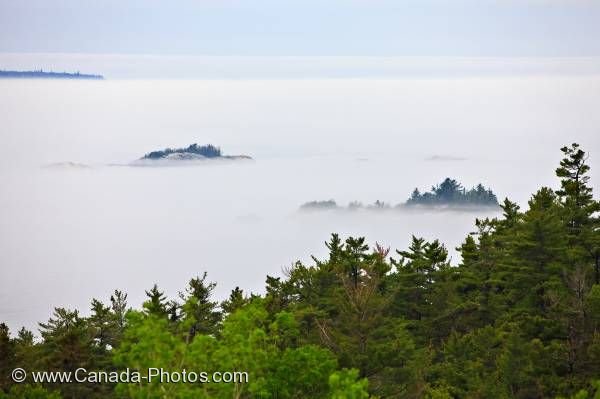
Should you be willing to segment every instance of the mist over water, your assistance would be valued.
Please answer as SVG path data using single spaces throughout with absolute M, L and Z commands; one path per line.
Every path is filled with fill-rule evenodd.
M 171 298 L 184 288 L 190 278 L 207 271 L 210 280 L 217 282 L 217 297 L 224 298 L 235 285 L 249 292 L 262 292 L 266 275 L 282 275 L 282 269 L 297 260 L 310 262 L 310 255 L 325 256 L 325 242 L 331 233 L 366 236 L 369 242 L 404 250 L 413 234 L 443 241 L 451 251 L 454 264 L 459 260 L 454 249 L 472 229 L 475 217 L 494 216 L 494 212 L 326 212 L 298 213 L 298 207 L 306 201 L 334 199 L 342 206 L 356 199 L 366 204 L 381 200 L 394 205 L 406 200 L 415 187 L 425 190 L 449 176 L 470 187 L 480 182 L 492 188 L 501 200 L 506 196 L 525 206 L 530 194 L 543 185 L 558 187 L 554 172 L 560 158 L 559 148 L 576 140 L 589 152 L 593 187 L 600 190 L 600 76 L 545 76 L 541 75 L 442 79 L 231 80 L 6 81 L 0 81 L 0 294 L 0 316 L 12 330 L 46 320 L 54 306 L 76 307 L 86 314 L 92 296 L 105 301 L 115 288 L 128 292 L 130 305 L 137 306 L 144 300 L 144 291 L 156 282 Z M 221 163 L 166 168 L 114 166 L 132 161 L 152 150 L 195 143 L 219 145 L 225 154 L 248 154 L 255 162 Z M 54 162 L 77 162 L 90 167 L 43 167 Z

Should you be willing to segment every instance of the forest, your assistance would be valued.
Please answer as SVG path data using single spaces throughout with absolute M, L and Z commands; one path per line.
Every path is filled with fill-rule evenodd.
M 329 255 L 306 264 L 297 262 L 280 277 L 266 276 L 265 294 L 246 293 L 236 286 L 222 303 L 214 299 L 215 284 L 200 270 L 176 298 L 167 298 L 157 285 L 148 289 L 146 302 L 136 310 L 127 305 L 127 294 L 116 290 L 105 302 L 92 298 L 89 316 L 82 316 L 76 309 L 56 308 L 48 320 L 39 324 L 39 337 L 29 330 L 10 331 L 5 324 L 0 324 L 0 398 L 331 398 L 335 399 L 398 398 L 556 398 L 573 399 L 600 398 L 600 203 L 593 198 L 587 154 L 577 143 L 561 148 L 562 158 L 556 169 L 556 188 L 542 187 L 533 194 L 524 208 L 506 198 L 501 204 L 502 216 L 475 220 L 474 232 L 466 236 L 459 248 L 461 262 L 451 265 L 445 244 L 413 236 L 407 248 L 394 251 L 375 242 L 372 246 L 362 237 L 342 237 L 333 233 L 326 243 Z M 244 383 L 79 383 L 15 384 L 9 375 L 16 366 L 29 370 L 141 370 L 159 366 L 168 370 L 247 370 L 250 379 Z

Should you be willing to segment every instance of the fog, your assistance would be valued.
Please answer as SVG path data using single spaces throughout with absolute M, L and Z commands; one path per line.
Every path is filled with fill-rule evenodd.
M 305 201 L 334 199 L 342 206 L 355 199 L 369 204 L 379 199 L 394 204 L 405 201 L 415 187 L 425 190 L 449 176 L 470 187 L 480 182 L 492 188 L 501 199 L 507 196 L 525 206 L 530 194 L 543 185 L 558 187 L 553 173 L 561 157 L 559 147 L 577 140 L 591 154 L 592 184 L 597 188 L 600 181 L 600 76 L 547 76 L 542 75 L 431 79 L 214 80 L 0 81 L 0 318 L 14 330 L 23 325 L 35 329 L 36 322 L 46 320 L 55 306 L 77 308 L 87 315 L 92 296 L 105 301 L 115 288 L 128 292 L 131 306 L 140 306 L 146 290 L 156 283 L 171 297 L 184 288 L 190 278 L 207 271 L 210 280 L 217 282 L 216 296 L 223 299 L 236 285 L 248 292 L 262 292 L 266 274 L 282 276 L 282 269 L 299 260 L 311 263 L 310 256 L 325 257 L 325 242 L 331 233 L 365 236 L 369 242 L 404 250 L 413 234 L 443 241 L 451 251 L 454 265 L 460 260 L 454 249 L 472 229 L 475 218 L 494 214 L 458 212 L 297 212 Z M 254 162 L 214 163 L 177 167 L 120 167 L 152 150 L 195 143 L 219 145 L 226 154 L 248 154 Z M 55 162 L 78 162 L 90 167 L 44 167 Z

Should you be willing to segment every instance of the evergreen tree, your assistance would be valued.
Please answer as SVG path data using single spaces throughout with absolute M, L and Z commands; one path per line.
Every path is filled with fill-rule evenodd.
M 142 305 L 147 313 L 159 317 L 166 317 L 168 313 L 166 298 L 163 292 L 161 292 L 155 283 L 150 291 L 146 291 L 146 295 L 149 299 Z
M 183 317 L 184 323 L 188 332 L 188 339 L 192 339 L 197 334 L 216 334 L 222 317 L 221 313 L 218 309 L 218 303 L 211 300 L 212 293 L 216 285 L 214 282 L 206 283 L 207 274 L 205 271 L 202 278 L 198 277 L 191 279 L 185 293 L 180 293 L 180 297 L 184 302 L 182 306 Z
M 231 292 L 227 300 L 223 301 L 221 304 L 222 311 L 226 314 L 230 314 L 241 308 L 250 301 L 244 296 L 243 290 L 236 286 Z
M 565 212 L 565 218 L 571 239 L 571 248 L 583 257 L 587 256 L 594 264 L 594 282 L 600 285 L 600 220 L 597 214 L 600 210 L 600 203 L 593 199 L 592 189 L 589 185 L 589 175 L 590 167 L 587 163 L 588 155 L 581 149 L 576 142 L 569 147 L 560 148 L 564 155 L 560 163 L 560 167 L 556 169 L 556 174 L 561 180 L 561 189 L 557 192 L 564 206 Z
M 72 311 L 62 308 L 56 308 L 52 317 L 45 323 L 40 323 L 40 332 L 44 342 L 41 348 L 38 366 L 40 370 L 74 372 L 79 368 L 84 368 L 91 371 L 97 366 L 93 339 L 90 333 L 85 320 L 79 316 L 78 310 Z M 95 397 L 94 386 L 86 383 L 60 383 L 60 388 L 63 398 Z
M 16 353 L 15 344 L 11 338 L 8 326 L 4 323 L 0 323 L 0 392 L 3 390 L 7 390 L 13 383 L 10 377 L 10 373 L 16 366 Z
M 113 294 L 110 298 L 111 305 L 111 309 L 114 315 L 118 330 L 120 336 L 125 326 L 125 316 L 128 309 L 127 304 L 127 294 L 119 290 L 115 290 Z

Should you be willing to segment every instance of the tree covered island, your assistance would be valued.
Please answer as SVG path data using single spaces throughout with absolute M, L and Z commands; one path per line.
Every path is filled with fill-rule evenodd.
M 314 209 L 312 210 L 323 209 L 321 210 L 328 209 L 326 210 L 333 209 L 338 209 L 339 207 L 336 202 L 335 200 L 331 199 L 332 200 L 328 200 L 310 201 L 303 204 L 299 207 L 303 210 L 309 210 Z
M 394 207 L 389 203 L 378 200 L 371 204 L 365 205 L 361 202 L 357 201 L 350 202 L 347 207 L 339 206 L 334 199 L 320 201 L 310 201 L 305 203 L 300 206 L 300 210 L 347 210 L 368 209 L 373 210 L 408 209 L 415 207 L 421 207 L 441 209 L 448 209 L 499 208 L 497 197 L 492 190 L 480 184 L 468 190 L 463 187 L 456 179 L 446 178 L 443 182 L 438 185 L 432 186 L 431 191 L 422 193 L 416 187 L 411 196 L 406 202 L 398 204 Z
M 13 79 L 40 79 L 38 78 L 47 79 L 77 79 L 98 80 L 102 80 L 105 78 L 101 75 L 95 74 L 83 74 L 78 71 L 73 73 L 63 72 L 43 71 L 41 68 L 40 70 L 28 71 L 22 71 L 0 70 L 0 78 Z
M 478 207 L 485 206 L 490 206 L 495 207 L 499 206 L 497 198 L 491 189 L 484 187 L 481 183 L 467 191 L 457 180 L 447 178 L 440 184 L 432 187 L 430 192 L 421 193 L 416 187 L 411 196 L 404 205 L 409 206 L 418 205 L 431 207 L 444 206 L 458 206 L 465 207 L 474 206 Z
M 163 150 L 152 151 L 146 154 L 133 164 L 142 165 L 153 164 L 158 161 L 197 161 L 221 159 L 228 160 L 246 160 L 253 159 L 249 156 L 245 155 L 223 155 L 220 148 L 211 144 L 201 145 L 195 143 L 183 148 L 167 148 Z

